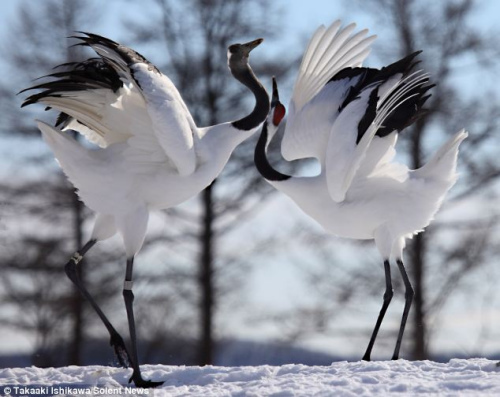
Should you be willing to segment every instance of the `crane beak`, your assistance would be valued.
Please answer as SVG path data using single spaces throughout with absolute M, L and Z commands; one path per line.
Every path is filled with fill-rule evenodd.
M 272 96 L 271 105 L 279 103 L 279 94 L 276 80 L 274 76 L 273 75 L 272 82 L 273 89 Z
M 247 53 L 249 53 L 255 48 L 262 43 L 264 39 L 262 38 L 260 38 L 243 44 L 241 44 L 242 47 L 246 49 Z

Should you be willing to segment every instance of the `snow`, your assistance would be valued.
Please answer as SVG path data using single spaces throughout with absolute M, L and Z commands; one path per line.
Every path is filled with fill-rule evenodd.
M 300 364 L 230 367 L 207 366 L 203 367 L 183 366 L 145 365 L 141 366 L 144 378 L 164 381 L 164 385 L 156 389 L 138 389 L 127 383 L 132 370 L 101 366 L 49 368 L 8 368 L 0 370 L 0 391 L 1 395 L 46 395 L 110 395 L 189 396 L 270 396 L 278 397 L 299 396 L 415 396 L 500 396 L 500 367 L 496 366 L 496 361 L 480 358 L 476 359 L 453 359 L 446 363 L 423 361 L 336 362 L 328 366 L 308 366 Z

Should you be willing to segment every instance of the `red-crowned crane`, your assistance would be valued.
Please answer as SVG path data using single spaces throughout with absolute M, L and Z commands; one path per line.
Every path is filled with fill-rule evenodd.
M 386 285 L 382 306 L 363 359 L 369 361 L 378 331 L 393 295 L 391 276 L 390 259 L 395 260 L 401 274 L 405 288 L 405 304 L 393 358 L 398 359 L 401 344 L 414 293 L 403 263 L 405 240 L 422 231 L 432 220 L 448 191 L 455 184 L 458 148 L 468 133 L 462 130 L 451 137 L 422 168 L 410 170 L 404 165 L 393 161 L 398 134 L 420 116 L 430 88 L 427 75 L 412 71 L 417 53 L 412 54 L 380 70 L 359 66 L 367 53 L 367 39 L 360 41 L 359 35 L 348 36 L 355 26 L 351 25 L 341 30 L 338 20 L 327 29 L 320 27 L 313 36 L 305 52 L 292 95 L 287 120 L 281 122 L 285 115 L 285 108 L 279 100 L 277 84 L 273 78 L 273 94 L 270 113 L 263 127 L 255 152 L 255 164 L 261 175 L 274 187 L 288 196 L 308 215 L 320 224 L 326 231 L 341 237 L 366 240 L 373 239 L 383 259 Z M 316 158 L 321 166 L 320 174 L 310 177 L 296 177 L 284 174 L 272 167 L 266 156 L 266 149 L 281 123 L 284 129 L 281 151 L 284 159 Z
M 48 75 L 55 80 L 29 88 L 43 90 L 26 98 L 23 106 L 38 102 L 62 112 L 55 127 L 38 120 L 38 126 L 66 175 L 77 189 L 80 199 L 98 215 L 89 241 L 72 256 L 65 269 L 68 276 L 96 311 L 109 332 L 112 345 L 122 366 L 133 365 L 131 380 L 139 387 L 154 387 L 163 384 L 143 379 L 139 368 L 133 307 L 134 296 L 132 291 L 134 259 L 144 242 L 150 210 L 170 208 L 194 196 L 206 187 L 219 175 L 236 146 L 251 136 L 265 119 L 269 111 L 269 96 L 249 66 L 249 53 L 264 40 L 259 39 L 243 44 L 234 44 L 228 47 L 228 66 L 233 76 L 253 93 L 256 103 L 250 114 L 238 120 L 202 128 L 197 127 L 186 105 L 172 81 L 136 51 L 96 34 L 83 33 L 77 38 L 80 44 L 91 47 L 99 56 L 79 63 L 67 64 L 68 70 Z M 126 307 L 132 349 L 130 355 L 121 337 L 98 306 L 78 277 L 77 267 L 84 255 L 97 242 L 107 239 L 117 233 L 121 234 L 127 258 L 123 294 Z M 92 150 L 81 145 L 64 131 L 69 129 L 79 131 L 90 141 L 102 147 Z

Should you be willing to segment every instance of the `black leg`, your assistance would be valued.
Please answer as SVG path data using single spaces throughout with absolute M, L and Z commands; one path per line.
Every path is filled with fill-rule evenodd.
M 96 240 L 91 240 L 75 253 L 65 266 L 65 271 L 69 279 L 73 282 L 80 292 L 93 308 L 98 315 L 110 334 L 110 343 L 113 348 L 119 362 L 122 367 L 128 368 L 130 360 L 126 347 L 122 338 L 115 329 L 95 301 L 83 284 L 78 274 L 77 266 L 83 258 L 87 251 L 95 245 Z
M 388 260 L 384 260 L 384 267 L 385 273 L 386 289 L 383 298 L 383 304 L 378 317 L 375 327 L 373 331 L 370 339 L 369 344 L 364 355 L 362 359 L 366 361 L 370 361 L 372 349 L 374 344 L 380 327 L 388 307 L 390 303 L 393 296 L 393 293 L 391 277 L 390 264 Z
M 402 318 L 399 332 L 396 345 L 392 359 L 396 361 L 399 357 L 399 353 L 406 324 L 409 313 L 414 295 L 414 291 L 405 269 L 404 265 L 401 259 L 397 259 L 397 264 L 401 273 L 405 287 L 405 304 Z
M 156 382 L 143 379 L 140 370 L 138 362 L 137 344 L 135 322 L 133 308 L 134 295 L 132 291 L 132 287 L 133 283 L 132 278 L 134 257 L 127 259 L 126 274 L 123 291 L 123 295 L 127 313 L 132 350 L 132 359 L 131 363 L 133 368 L 133 373 L 128 382 L 134 381 L 135 386 L 145 388 L 161 386 L 164 382 Z

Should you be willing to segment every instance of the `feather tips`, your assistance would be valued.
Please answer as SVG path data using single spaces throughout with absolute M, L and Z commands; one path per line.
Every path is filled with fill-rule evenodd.
M 315 114 L 316 119 L 311 120 L 311 109 L 306 109 L 308 104 L 321 102 L 321 98 L 329 97 L 331 103 L 337 103 L 343 95 L 343 91 L 326 86 L 329 81 L 340 71 L 345 68 L 359 66 L 370 52 L 370 46 L 377 36 L 366 37 L 368 30 L 363 30 L 353 35 L 356 24 L 351 24 L 340 30 L 341 21 L 335 21 L 328 29 L 322 26 L 316 30 L 305 51 L 290 103 L 287 127 L 282 142 L 282 155 L 288 160 L 309 157 L 319 157 L 317 149 L 326 143 L 329 128 L 325 129 L 316 128 L 314 132 L 304 128 L 304 125 L 311 121 L 319 125 L 330 123 L 336 115 L 336 105 L 324 110 L 323 114 Z

